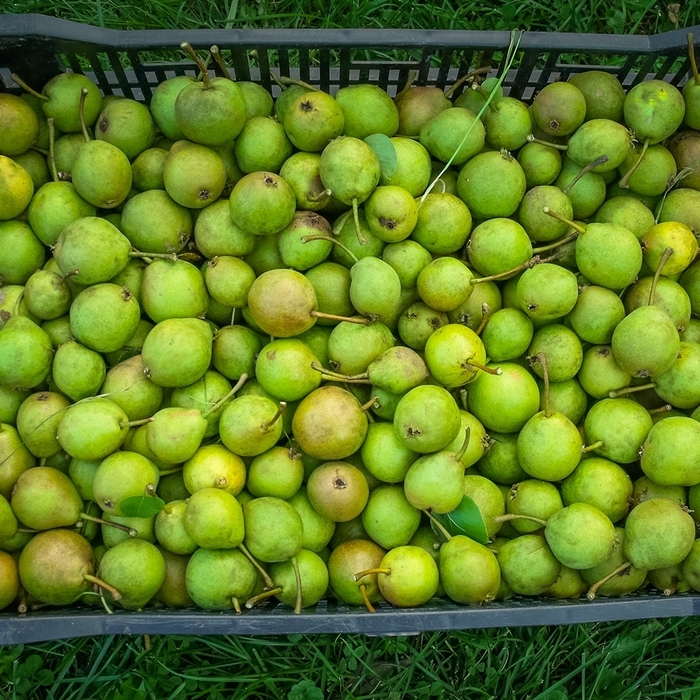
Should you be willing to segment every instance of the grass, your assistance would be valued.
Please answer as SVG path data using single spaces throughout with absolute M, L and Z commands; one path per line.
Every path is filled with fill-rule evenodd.
M 329 635 L 258 638 L 246 637 L 196 637 L 166 636 L 153 638 L 151 650 L 145 649 L 143 637 L 104 637 L 100 639 L 80 639 L 8 648 L 0 658 L 0 696 L 14 700 L 78 700 L 98 697 L 113 700 L 183 699 L 230 700 L 261 698 L 299 700 L 391 698 L 462 698 L 510 700 L 634 700 L 663 698 L 700 699 L 697 663 L 700 653 L 700 619 L 629 622 L 571 626 L 426 633 L 413 637 L 370 638 L 357 635 Z
M 676 5 L 656 0 L 629 0 L 617 4 L 601 0 L 515 0 L 508 2 L 493 0 L 440 0 L 412 3 L 401 0 L 251 0 L 225 0 L 215 3 L 208 0 L 145 0 L 127 5 L 121 0 L 17 0 L 5 6 L 4 11 L 43 13 L 99 26 L 122 29 L 228 27 L 242 28 L 299 27 L 376 27 L 502 30 L 527 28 L 531 30 L 610 33 L 653 33 L 700 24 L 700 3 L 696 0 L 687 0 Z
M 158 636 L 147 649 L 143 636 L 86 638 L 0 648 L 0 698 L 15 700 L 74 700 L 98 698 L 106 700 L 279 698 L 293 700 L 352 699 L 420 697 L 532 700 L 633 700 L 669 698 L 700 700 L 700 680 L 697 671 L 700 654 L 700 619 L 690 619 L 432 633 L 411 637 L 370 638 L 356 635 L 266 637 Z M 505 3 L 485 0 L 435 0 L 429 3 L 410 3 L 397 0 L 227 0 L 215 4 L 209 0 L 143 0 L 126 5 L 120 0 L 18 0 L 0 5 L 0 11 L 44 13 L 100 26 L 124 29 L 226 27 L 365 27 L 511 29 L 613 33 L 653 33 L 700 23 L 700 2 L 687 0 L 676 7 L 652 0 L 607 3 L 602 0 L 523 0 Z

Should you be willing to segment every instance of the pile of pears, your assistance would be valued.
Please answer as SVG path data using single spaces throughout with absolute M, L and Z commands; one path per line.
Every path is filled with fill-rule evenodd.
M 242 612 L 272 600 L 300 611 L 329 596 L 344 605 L 415 607 L 442 595 L 460 604 L 483 605 L 517 596 L 576 598 L 627 595 L 647 586 L 667 595 L 700 587 L 700 260 L 700 78 L 696 69 L 682 91 L 660 80 L 642 81 L 626 92 L 612 74 L 591 70 L 542 88 L 530 105 L 503 94 L 500 81 L 473 74 L 461 94 L 408 84 L 395 98 L 369 83 L 344 87 L 333 95 L 284 77 L 277 100 L 256 83 L 232 81 L 215 46 L 208 57 L 222 69 L 216 78 L 189 45 L 182 45 L 200 68 L 200 77 L 175 76 L 156 87 L 149 106 L 124 97 L 106 96 L 83 74 L 61 73 L 42 87 L 16 75 L 25 95 L 0 94 L 0 607 L 25 612 L 73 604 L 132 610 L 153 606 Z

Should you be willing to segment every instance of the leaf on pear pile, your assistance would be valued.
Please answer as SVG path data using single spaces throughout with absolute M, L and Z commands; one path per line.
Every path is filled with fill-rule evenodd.
M 123 516 L 128 517 L 148 518 L 153 516 L 162 510 L 165 505 L 165 501 L 157 497 L 145 495 L 128 497 L 119 501 L 119 508 Z
M 482 544 L 488 543 L 489 539 L 484 521 L 481 513 L 477 505 L 471 497 L 465 495 L 459 505 L 452 511 L 445 514 L 440 514 L 432 513 L 436 520 L 452 535 L 464 535 Z
M 370 147 L 379 160 L 382 177 L 391 178 L 397 167 L 397 155 L 394 145 L 389 137 L 384 134 L 373 134 L 368 136 L 364 139 L 365 143 Z

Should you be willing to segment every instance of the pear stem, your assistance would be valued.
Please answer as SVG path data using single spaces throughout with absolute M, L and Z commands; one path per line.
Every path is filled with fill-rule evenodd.
M 502 372 L 501 367 L 494 369 L 473 360 L 467 360 L 466 364 L 487 373 L 487 374 L 501 376 Z
M 211 86 L 211 81 L 209 77 L 208 70 L 206 66 L 188 42 L 181 42 L 180 47 L 194 62 L 201 73 L 204 86 L 204 89 L 209 89 Z
M 358 242 L 362 246 L 367 246 L 367 241 L 364 235 L 361 230 L 359 219 L 359 203 L 357 198 L 352 198 L 352 210 L 354 223 Z
M 482 319 L 475 333 L 480 336 L 484 329 L 490 317 L 491 313 L 490 307 L 488 303 L 484 302 L 481 306 L 482 315 Z
M 361 410 L 366 411 L 367 411 L 374 406 L 379 397 L 376 396 L 372 396 L 366 403 L 361 406 Z
M 647 149 L 650 144 L 650 139 L 646 138 L 643 143 L 642 150 L 639 157 L 632 167 L 627 172 L 618 183 L 621 188 L 629 188 L 629 180 L 641 163 L 646 153 Z
M 26 92 L 44 101 L 48 101 L 50 99 L 48 97 L 30 87 L 29 85 L 16 74 L 12 72 L 11 76 L 12 80 L 18 85 Z
M 479 278 L 472 278 L 469 284 L 474 285 L 486 282 L 493 281 L 514 275 L 526 269 L 533 267 L 543 261 L 537 256 L 531 257 L 531 259 L 512 269 L 501 273 Z
M 543 212 L 549 216 L 569 225 L 570 227 L 574 229 L 580 234 L 584 234 L 586 229 L 582 226 L 568 219 L 562 215 L 557 212 L 552 211 L 548 206 L 543 206 Z
M 399 100 L 405 93 L 409 91 L 416 79 L 418 75 L 418 71 L 410 70 L 408 74 L 406 83 L 399 93 L 393 98 L 395 102 Z
M 335 238 L 324 234 L 316 234 L 312 235 L 301 237 L 301 242 L 305 243 L 316 240 L 327 240 L 337 245 L 352 259 L 354 263 L 358 263 L 358 259 L 354 253 L 343 243 Z
M 218 45 L 214 45 L 210 48 L 210 52 L 221 71 L 223 75 L 223 77 L 232 80 L 228 67 L 222 57 Z
M 695 56 L 694 43 L 694 37 L 692 33 L 689 33 L 687 36 L 688 45 L 689 49 L 689 58 L 694 79 L 696 86 L 700 86 L 700 77 Z
M 547 526 L 547 521 L 537 517 L 525 515 L 515 514 L 504 514 L 506 515 L 498 516 L 493 518 L 494 522 L 499 523 L 507 522 L 515 520 L 522 519 L 529 520 L 538 523 L 543 526 Z
M 545 353 L 540 352 L 535 356 L 542 368 L 545 391 L 545 417 L 549 418 L 552 412 L 550 402 L 551 401 L 550 384 L 549 380 L 547 359 Z
M 256 605 L 261 602 L 270 598 L 282 592 L 283 589 L 281 587 L 277 587 L 270 590 L 261 593 L 257 595 L 252 597 L 246 601 L 245 606 L 248 609 L 252 609 Z
M 469 445 L 471 432 L 470 427 L 465 428 L 465 438 L 461 447 L 459 451 L 455 454 L 456 461 L 461 461 Z
M 21 528 L 17 527 L 17 532 L 28 534 L 35 534 L 41 531 L 37 530 L 36 530 L 28 528 Z
M 231 320 L 230 324 L 232 327 L 235 323 L 236 309 L 236 307 L 233 307 L 232 309 Z
M 553 148 L 557 150 L 564 151 L 568 151 L 568 145 L 563 145 L 557 144 L 540 139 L 536 137 L 532 133 L 528 135 L 527 140 L 530 143 L 536 143 Z
M 244 372 L 240 377 L 238 381 L 230 391 L 221 399 L 214 404 L 206 411 L 202 413 L 203 418 L 207 418 L 219 409 L 239 391 L 248 379 L 248 375 Z
M 621 574 L 631 568 L 632 564 L 628 561 L 626 561 L 603 578 L 590 587 L 586 595 L 587 599 L 591 601 L 595 599 L 598 589 L 605 583 L 616 576 Z
M 129 253 L 129 257 L 141 258 L 149 262 L 154 258 L 171 260 L 172 261 L 177 261 L 178 257 L 176 253 L 145 253 L 138 251 L 134 249 Z
M 246 547 L 241 543 L 238 547 L 239 549 L 256 569 L 261 576 L 263 578 L 266 590 L 274 589 L 275 585 L 269 575 L 256 559 L 252 555 Z
M 362 571 L 353 575 L 353 580 L 356 582 L 362 578 L 367 575 L 376 574 L 383 574 L 388 575 L 391 573 L 391 569 L 387 568 L 371 568 Z
M 360 584 L 359 588 L 365 605 L 369 613 L 375 613 L 376 611 L 372 605 L 368 597 L 366 590 L 366 584 Z
M 115 528 L 126 532 L 131 539 L 137 537 L 138 533 L 135 529 L 121 524 L 109 521 L 81 512 L 79 516 L 80 520 L 86 520 Z
M 297 587 L 294 611 L 295 614 L 301 614 L 302 610 L 302 585 L 301 576 L 298 564 L 296 557 L 291 558 L 293 568 L 294 570 L 296 586 Z
M 562 190 L 567 196 L 579 180 L 596 167 L 605 163 L 609 160 L 608 155 L 603 155 L 582 168 L 572 181 L 564 188 Z
M 328 378 L 345 382 L 355 382 L 368 383 L 369 376 L 367 372 L 356 375 L 346 375 L 324 368 L 320 363 L 312 362 L 310 367 L 314 370 L 320 372 Z
M 273 81 L 284 91 L 288 89 L 280 80 L 276 74 L 272 71 L 269 71 L 269 74 Z
M 154 420 L 153 416 L 148 418 L 131 421 L 124 421 L 119 424 L 120 428 L 136 427 L 144 425 L 149 423 Z
M 363 325 L 371 325 L 373 320 L 363 317 L 360 318 L 356 317 L 346 317 L 313 310 L 310 315 L 314 317 L 353 323 Z
M 330 189 L 326 188 L 317 193 L 313 194 L 309 194 L 305 197 L 310 201 L 313 202 L 319 202 L 329 198 L 332 194 L 332 191 Z
M 285 411 L 287 406 L 287 403 L 283 401 L 279 401 L 279 406 L 274 416 L 268 421 L 261 426 L 262 430 L 265 432 L 269 431 L 272 427 L 279 419 Z
M 431 522 L 440 532 L 447 541 L 451 540 L 453 536 L 449 533 L 446 529 L 433 515 L 428 509 L 422 511 L 429 519 Z
M 666 263 L 675 251 L 672 247 L 667 247 L 662 255 L 656 268 L 651 287 L 648 304 L 652 307 L 655 303 L 656 290 L 659 278 Z
M 104 590 L 101 586 L 98 589 L 98 594 L 102 603 L 103 606 L 108 615 L 112 615 L 113 613 L 112 609 L 109 606 L 104 596 Z
M 604 446 L 604 441 L 600 440 L 590 445 L 582 447 L 582 453 L 586 453 L 600 448 Z
M 237 614 L 242 614 L 242 612 L 239 600 L 236 596 L 232 596 L 231 598 L 232 604 L 234 609 Z
M 55 130 L 53 117 L 49 117 L 47 120 L 49 135 L 49 164 L 53 181 L 57 182 L 59 181 L 55 158 Z
M 466 74 L 457 80 L 445 93 L 446 98 L 450 99 L 456 89 L 469 79 L 481 75 L 486 75 L 492 71 L 492 66 L 483 66 L 472 71 Z
M 298 79 L 294 79 L 290 77 L 280 76 L 279 78 L 279 82 L 286 86 L 293 86 L 291 85 L 299 86 L 305 88 L 310 91 L 320 92 L 319 88 L 316 87 L 308 83 Z
M 121 600 L 121 595 L 119 591 L 115 588 L 101 579 L 89 574 L 85 574 L 84 579 L 89 582 L 93 583 L 97 585 L 101 588 L 103 588 L 109 592 L 115 602 Z
M 630 394 L 655 388 L 655 384 L 651 383 L 633 387 L 628 387 L 614 391 L 609 392 L 608 395 L 609 398 L 616 398 Z
M 660 414 L 671 410 L 674 408 L 669 404 L 665 405 L 655 409 L 649 409 L 648 412 L 651 415 Z
M 533 253 L 537 254 L 549 251 L 557 248 L 570 242 L 576 240 L 580 234 L 581 235 L 580 231 L 576 230 L 574 233 L 567 235 L 548 245 L 543 246 L 539 247 L 533 249 Z
M 87 88 L 82 88 L 80 93 L 79 110 L 79 116 L 81 129 L 86 143 L 91 140 L 87 128 L 85 121 L 84 114 L 84 106 L 86 98 L 88 94 Z

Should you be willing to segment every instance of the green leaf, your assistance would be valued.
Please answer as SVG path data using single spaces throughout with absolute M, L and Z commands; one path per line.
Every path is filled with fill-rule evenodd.
M 382 176 L 386 178 L 391 178 L 397 167 L 397 155 L 394 145 L 389 137 L 384 134 L 373 134 L 366 137 L 364 140 L 370 147 L 379 160 Z
M 322 690 L 317 687 L 313 681 L 309 680 L 303 680 L 293 685 L 288 694 L 288 700 L 324 700 L 324 694 Z
M 475 501 L 470 497 L 465 495 L 457 508 L 450 512 L 445 514 L 433 514 L 436 520 L 452 535 L 464 535 L 482 544 L 486 544 L 489 540 L 487 530 L 481 513 Z
M 149 496 L 145 495 L 130 497 L 123 499 L 119 502 L 119 508 L 123 516 L 130 517 L 148 518 L 153 516 L 162 510 L 165 505 L 165 501 L 157 497 Z

